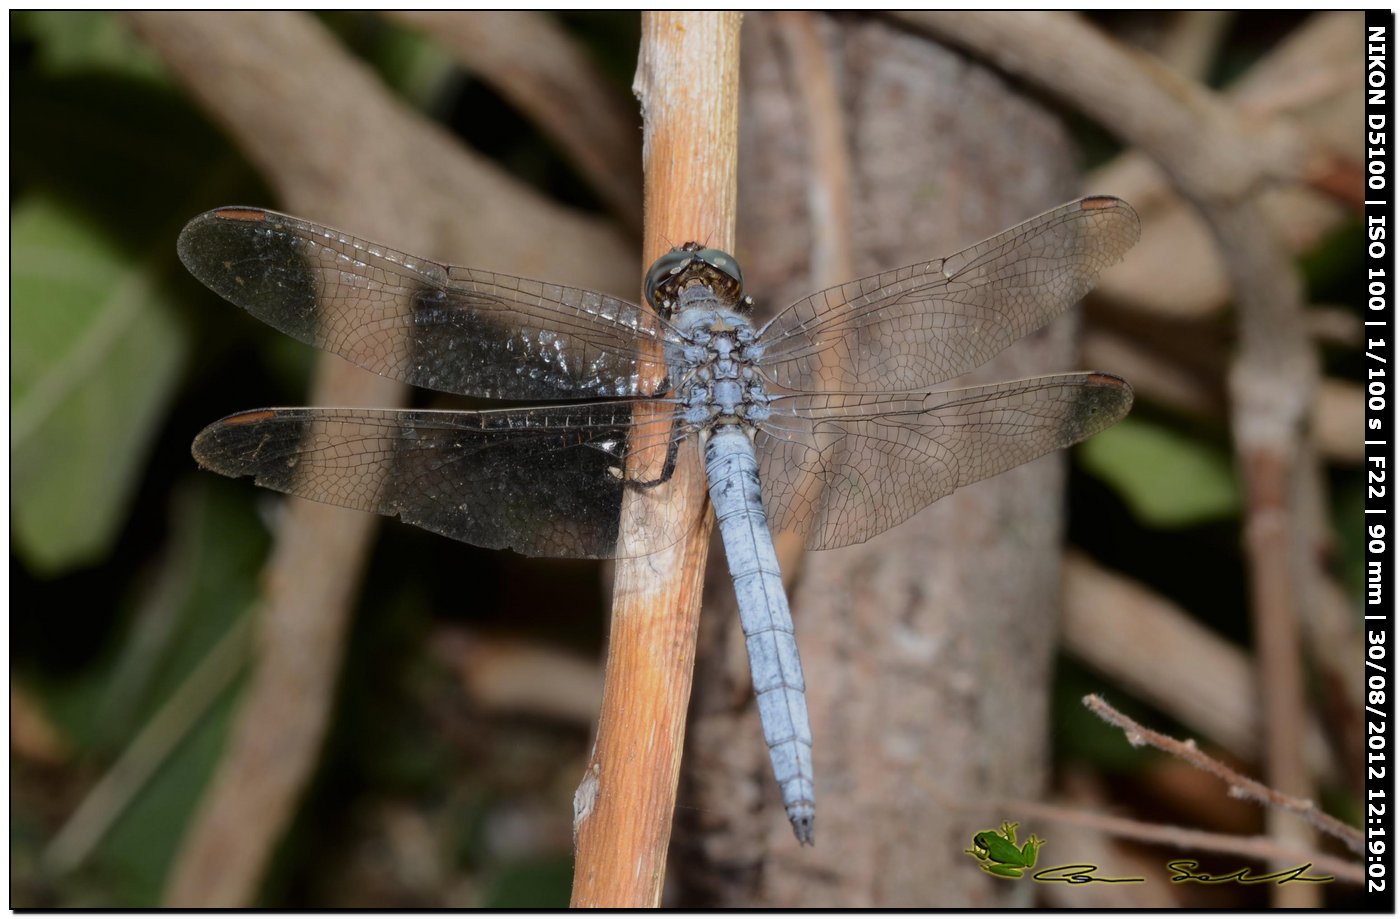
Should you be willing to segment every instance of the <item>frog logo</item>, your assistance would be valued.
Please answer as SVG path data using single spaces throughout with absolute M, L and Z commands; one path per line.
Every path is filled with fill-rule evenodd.
M 986 830 L 974 834 L 971 848 L 963 851 L 978 860 L 983 871 L 996 877 L 1014 879 L 1023 877 L 1025 871 L 1035 866 L 1040 848 L 1045 845 L 1047 841 L 1032 834 L 1024 844 L 1018 847 L 1015 830 L 1019 824 L 1004 821 L 999 831 Z

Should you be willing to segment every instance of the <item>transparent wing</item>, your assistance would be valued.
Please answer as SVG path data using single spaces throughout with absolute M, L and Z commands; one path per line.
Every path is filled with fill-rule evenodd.
M 686 527 L 665 487 L 678 449 L 692 446 L 672 439 L 673 405 L 633 401 L 474 412 L 309 408 L 273 408 L 235 414 L 206 427 L 195 440 L 192 453 L 202 466 L 232 477 L 250 475 L 264 487 L 326 503 L 393 516 L 436 533 L 484 547 L 512 549 L 527 556 L 616 557 L 622 495 L 629 489 L 639 490 L 648 502 L 643 515 L 650 524 L 641 543 L 651 552 L 675 543 Z
M 662 390 L 666 367 L 653 343 L 667 336 L 664 322 L 647 309 L 604 294 L 429 261 L 293 217 L 251 208 L 222 208 L 198 216 L 183 229 L 176 246 L 182 262 L 205 285 L 268 324 L 304 342 L 336 354 L 375 373 L 431 389 L 488 398 L 531 400 L 655 395 Z
M 1058 316 L 1090 291 L 1102 269 L 1119 261 L 1139 237 L 1139 219 L 1130 206 L 1115 197 L 1087 197 L 1050 211 L 947 258 L 904 267 L 819 292 L 793 304 L 770 321 L 758 335 L 764 346 L 763 371 L 770 380 L 788 389 L 804 391 L 877 390 L 912 390 L 935 385 L 980 365 L 1018 339 Z
M 773 529 L 801 533 L 809 550 L 857 544 L 895 525 L 952 491 L 1093 436 L 1122 418 L 1132 405 L 1132 389 L 1123 379 L 1104 373 L 1076 373 L 1041 377 L 972 388 L 931 393 L 875 394 L 811 393 L 775 399 L 773 418 L 761 425 L 755 441 L 766 511 Z

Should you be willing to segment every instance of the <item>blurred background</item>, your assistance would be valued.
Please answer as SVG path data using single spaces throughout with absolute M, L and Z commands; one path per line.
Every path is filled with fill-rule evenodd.
M 565 906 L 570 891 L 572 795 L 585 766 L 600 687 L 610 573 L 599 563 L 529 559 L 462 545 L 390 521 L 330 570 L 267 574 L 287 506 L 279 496 L 195 469 L 188 446 L 203 425 L 238 409 L 314 402 L 328 378 L 314 351 L 261 325 L 192 281 L 177 260 L 173 240 L 189 217 L 220 204 L 281 208 L 428 256 L 636 296 L 640 221 L 640 119 L 629 91 L 640 33 L 636 14 L 208 16 L 11 13 L 11 906 L 99 908 L 199 902 L 200 892 L 229 885 L 213 902 L 280 907 Z M 1040 150 L 1013 144 L 998 167 L 1014 204 L 949 204 L 963 226 L 910 250 L 938 256 L 1080 193 L 1119 193 L 1143 214 L 1144 240 L 1083 309 L 1076 366 L 1113 371 L 1134 383 L 1139 401 L 1125 422 L 1072 451 L 1065 483 L 1063 590 L 1046 619 L 1045 668 L 1028 667 L 1023 696 L 996 695 L 995 704 L 1032 713 L 1039 761 L 1009 766 L 1026 777 L 987 794 L 1240 836 L 1263 835 L 1342 858 L 1345 846 L 1271 825 L 1262 810 L 1176 758 L 1128 744 L 1080 704 L 1088 692 L 1268 783 L 1292 775 L 1329 814 L 1359 824 L 1361 537 L 1361 15 L 1140 13 L 1076 20 L 1105 41 L 1155 56 L 1260 137 L 1288 134 L 1249 192 L 1298 285 L 1307 428 L 1286 455 L 1292 523 L 1284 569 L 1315 572 L 1282 588 L 1293 644 L 1260 646 L 1273 570 L 1250 522 L 1249 441 L 1241 437 L 1251 332 L 1232 291 L 1240 276 L 1194 209 L 1119 133 L 1021 73 L 989 77 L 1048 113 L 1068 191 L 1030 193 L 1014 162 Z M 739 796 L 763 827 L 732 848 L 711 835 L 706 777 L 688 772 L 678 808 L 689 865 L 672 863 L 668 903 L 780 903 L 793 852 L 769 855 L 788 832 L 763 769 L 749 769 Z M 865 17 L 751 15 L 745 23 L 744 75 L 788 67 L 772 81 L 801 97 L 804 55 L 830 55 L 841 104 L 871 103 L 857 65 L 883 40 L 921 54 L 940 25 Z M 1276 893 L 1264 887 L 1171 888 L 1155 867 L 1181 850 L 1028 814 L 1020 819 L 1056 844 L 1046 863 L 1095 860 L 1116 876 L 1155 872 L 1156 882 L 1102 904 L 1264 907 Z M 741 180 L 740 260 L 760 301 L 778 307 L 822 285 L 807 231 L 763 237 L 784 220 L 759 150 L 740 148 L 757 166 Z M 304 578 L 345 609 L 343 620 L 283 632 L 258 624 L 277 592 Z M 883 902 L 1004 903 L 1007 892 L 962 863 L 963 824 L 931 844 L 975 890 L 882 891 Z M 743 131 L 782 123 L 771 97 L 746 87 Z M 1333 908 L 1359 904 L 1359 887 L 1337 882 L 1311 894 Z M 893 245 L 854 257 L 859 270 L 904 264 Z M 967 117 L 944 125 L 995 144 L 999 125 Z M 1223 871 L 1261 863 L 1218 852 L 1201 861 Z M 1017 681 L 1018 663 L 991 656 L 976 665 Z M 1038 891 L 1042 905 L 1089 905 L 1064 891 Z M 1268 745 L 1295 736 L 1293 773 Z M 981 81 L 996 61 L 937 77 Z M 268 714 L 260 726 L 238 723 L 254 697 Z M 977 53 L 956 22 L 942 40 Z M 731 710 L 755 723 L 741 688 Z M 979 812 L 966 826 L 1000 823 Z

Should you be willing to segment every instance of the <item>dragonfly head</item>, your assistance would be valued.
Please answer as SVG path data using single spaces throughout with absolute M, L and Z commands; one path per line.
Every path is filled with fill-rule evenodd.
M 664 318 L 668 318 L 675 312 L 683 291 L 693 287 L 702 287 L 727 306 L 742 311 L 751 307 L 751 302 L 743 294 L 743 278 L 739 265 L 732 255 L 717 249 L 704 247 L 695 242 L 687 242 L 662 256 L 653 264 L 646 275 L 644 290 L 648 303 Z

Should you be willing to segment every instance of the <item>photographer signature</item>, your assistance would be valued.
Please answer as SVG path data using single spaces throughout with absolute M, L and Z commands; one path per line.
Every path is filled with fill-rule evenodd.
M 1307 863 L 1291 868 L 1264 874 L 1255 874 L 1247 867 L 1229 873 L 1213 874 L 1199 870 L 1199 862 L 1188 859 L 1169 861 L 1166 866 L 1171 875 L 1168 879 L 1173 883 L 1221 884 L 1226 883 L 1253 884 L 1274 883 L 1280 886 L 1291 882 L 1328 883 L 1336 879 L 1332 876 L 1317 876 L 1306 874 L 1313 864 Z M 1071 885 L 1094 883 L 1128 883 L 1143 882 L 1145 878 L 1137 877 L 1120 878 L 1097 876 L 1098 866 L 1086 863 L 1061 865 L 1040 870 L 1031 875 L 1034 880 L 1044 883 L 1063 883 Z
M 983 872 L 1012 881 L 1028 874 L 1037 882 L 1076 885 L 1095 883 L 1142 883 L 1145 877 L 1103 877 L 1096 874 L 1098 866 L 1090 863 L 1068 864 L 1034 870 L 1040 852 L 1046 844 L 1045 840 L 1032 834 L 1024 844 L 1018 844 L 1016 833 L 1017 824 L 1004 821 L 999 830 L 985 830 L 974 835 L 971 848 L 963 851 L 978 861 Z M 1200 862 L 1190 859 L 1178 859 L 1166 863 L 1171 883 L 1221 884 L 1225 883 L 1252 884 L 1274 883 L 1280 886 L 1292 882 L 1328 883 L 1336 879 L 1332 876 L 1313 876 L 1306 873 L 1313 867 L 1311 862 L 1265 874 L 1256 874 L 1248 867 L 1222 874 L 1200 871 Z
M 1200 867 L 1197 861 L 1187 859 L 1168 862 L 1167 868 L 1176 873 L 1169 879 L 1174 883 L 1190 882 L 1208 884 L 1214 884 L 1232 882 L 1243 884 L 1253 884 L 1274 882 L 1280 885 L 1294 881 L 1317 883 L 1327 883 L 1335 880 L 1334 876 L 1309 876 L 1304 873 L 1312 867 L 1312 863 L 1305 863 L 1296 867 L 1262 875 L 1254 875 L 1247 867 L 1228 874 L 1214 875 L 1206 873 L 1194 873 Z

